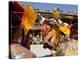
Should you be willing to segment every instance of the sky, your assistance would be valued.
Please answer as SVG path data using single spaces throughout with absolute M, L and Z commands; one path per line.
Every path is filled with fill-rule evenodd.
M 64 12 L 68 12 L 77 11 L 78 10 L 78 6 L 76 5 L 63 4 L 59 4 L 49 3 L 42 3 L 30 2 L 24 2 L 20 1 L 21 4 L 25 7 L 27 5 L 29 5 L 37 9 L 40 9 L 53 11 L 53 9 L 57 7 L 61 9 L 59 10 L 62 10 Z

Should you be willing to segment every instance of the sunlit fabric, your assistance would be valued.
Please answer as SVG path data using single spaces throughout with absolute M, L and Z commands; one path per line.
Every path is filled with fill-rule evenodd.
M 28 31 L 31 27 L 32 29 L 32 25 L 33 26 L 35 21 L 37 17 L 36 11 L 30 6 L 26 6 L 24 16 L 23 14 L 22 21 L 22 25 L 24 29 L 26 35 Z
M 70 34 L 70 28 L 67 27 L 69 26 L 62 25 L 62 27 L 61 25 L 59 29 L 65 34 L 69 36 Z

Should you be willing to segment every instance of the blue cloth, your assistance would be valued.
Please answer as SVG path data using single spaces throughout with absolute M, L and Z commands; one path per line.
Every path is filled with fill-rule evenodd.
M 22 29 L 22 46 L 26 47 L 25 46 L 25 42 L 24 35 L 24 29 Z

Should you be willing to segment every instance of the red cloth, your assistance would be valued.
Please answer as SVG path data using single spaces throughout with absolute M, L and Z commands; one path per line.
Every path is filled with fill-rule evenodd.
M 44 25 L 46 26 L 42 26 L 41 32 L 45 34 L 47 34 L 48 33 L 50 28 L 52 28 L 48 25 Z

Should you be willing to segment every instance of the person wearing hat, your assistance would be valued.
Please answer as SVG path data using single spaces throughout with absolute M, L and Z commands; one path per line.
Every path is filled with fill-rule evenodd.
M 70 27 L 68 23 L 64 23 L 61 19 L 61 12 L 59 8 L 55 8 L 53 13 L 52 14 L 53 17 L 56 24 L 64 35 L 65 35 L 64 38 L 64 40 L 68 40 L 66 39 L 69 38 L 70 34 Z

